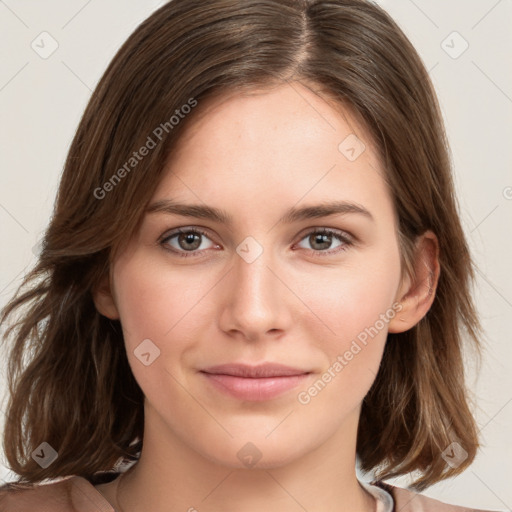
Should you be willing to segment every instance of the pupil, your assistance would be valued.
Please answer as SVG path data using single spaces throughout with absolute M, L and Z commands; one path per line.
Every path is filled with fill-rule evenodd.
M 327 234 L 318 234 L 314 235 L 315 239 L 314 244 L 327 244 L 327 247 L 320 247 L 324 249 L 327 248 L 330 244 L 331 235 Z
M 200 246 L 199 239 L 199 235 L 195 233 L 189 233 L 185 234 L 180 235 L 180 246 L 182 240 L 183 242 L 183 238 L 186 244 L 191 244 L 194 246 L 192 247 L 183 247 L 186 249 L 196 249 Z M 195 243 L 194 242 L 194 238 L 196 238 Z

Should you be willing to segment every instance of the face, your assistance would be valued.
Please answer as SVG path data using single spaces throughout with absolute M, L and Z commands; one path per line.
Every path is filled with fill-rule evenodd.
M 326 446 L 354 445 L 360 406 L 377 374 L 388 330 L 399 310 L 401 268 L 393 202 L 369 136 L 347 110 L 341 111 L 300 84 L 231 95 L 210 104 L 206 113 L 190 125 L 170 160 L 139 231 L 112 266 L 112 297 L 123 328 L 128 359 L 135 377 L 145 395 L 146 436 L 170 446 L 185 446 L 195 454 L 231 467 L 247 466 L 247 455 L 258 458 L 260 467 L 271 467 L 291 461 Z M 285 365 L 288 369 L 268 367 L 255 374 L 250 371 L 267 363 Z M 219 216 L 206 215 L 205 207 L 218 210 Z M 336 202 L 341 207 L 334 213 L 328 209 Z

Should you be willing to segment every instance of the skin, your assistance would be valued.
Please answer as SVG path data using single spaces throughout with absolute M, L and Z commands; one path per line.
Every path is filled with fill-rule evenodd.
M 356 437 L 361 405 L 377 374 L 388 332 L 402 332 L 412 327 L 429 311 L 439 273 L 437 239 L 430 231 L 418 240 L 414 279 L 402 276 L 393 202 L 371 139 L 347 108 L 342 110 L 297 82 L 251 92 L 232 94 L 209 103 L 206 112 L 188 126 L 151 202 L 166 199 L 221 208 L 234 217 L 232 227 L 210 219 L 186 217 L 159 212 L 147 214 L 138 233 L 113 264 L 110 277 L 94 294 L 96 307 L 105 317 L 121 319 L 129 364 L 146 398 L 144 444 L 140 459 L 117 487 L 119 479 L 96 487 L 112 505 L 126 512 L 184 510 L 222 512 L 375 511 L 375 501 L 358 483 L 355 471 Z M 252 365 L 271 360 L 313 372 L 298 387 L 277 398 L 260 402 L 242 401 L 215 390 L 197 370 L 216 364 L 242 361 Z M 350 347 L 353 340 L 399 302 L 401 308 L 349 362 L 308 404 L 299 403 L 297 394 L 310 388 Z M 345 200 L 364 206 L 374 218 L 354 213 L 286 223 L 277 223 L 288 208 L 315 205 L 330 200 Z M 195 256 L 183 257 L 165 248 L 186 253 L 191 244 L 176 237 L 160 243 L 175 227 L 205 229 Z M 352 162 L 338 150 L 339 143 L 354 132 L 367 148 Z M 144 339 L 149 339 L 160 349 L 160 356 L 146 367 L 133 352 Z M 248 235 L 254 238 L 264 251 L 250 264 L 235 251 Z M 327 227 L 353 236 L 350 245 L 334 237 L 322 246 L 312 229 Z M 262 456 L 254 467 L 245 466 L 236 453 L 250 441 Z

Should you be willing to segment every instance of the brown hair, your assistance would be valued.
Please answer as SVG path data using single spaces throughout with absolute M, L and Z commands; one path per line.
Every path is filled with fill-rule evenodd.
M 136 29 L 113 59 L 90 99 L 69 151 L 49 226 L 46 230 L 38 262 L 2 313 L 2 324 L 18 310 L 18 319 L 5 333 L 13 339 L 8 368 L 9 400 L 2 446 L 11 469 L 20 476 L 19 485 L 74 474 L 91 479 L 122 461 L 137 461 L 143 438 L 143 394 L 128 365 L 120 323 L 100 315 L 93 304 L 92 291 L 108 271 L 115 255 L 135 233 L 180 134 L 209 97 L 296 80 L 315 85 L 338 104 L 354 110 L 376 143 L 394 199 L 403 267 L 411 275 L 415 239 L 430 228 L 439 238 L 441 271 L 435 299 L 427 315 L 406 333 L 389 333 L 379 373 L 363 402 L 357 439 L 357 453 L 362 471 L 375 471 L 378 478 L 388 478 L 417 471 L 422 475 L 411 487 L 419 491 L 443 479 L 460 473 L 472 463 L 479 445 L 475 421 L 469 409 L 461 345 L 465 336 L 481 358 L 479 336 L 481 330 L 470 293 L 474 269 L 460 222 L 452 181 L 450 155 L 437 99 L 424 65 L 405 35 L 385 11 L 365 0 L 172 0 L 153 14 Z M 456 440 L 469 455 L 457 468 L 447 467 L 440 453 Z M 56 449 L 59 457 L 46 468 L 39 467 L 30 454 L 44 441 Z M 143 158 L 135 159 L 134 152 L 151 143 L 155 143 Z

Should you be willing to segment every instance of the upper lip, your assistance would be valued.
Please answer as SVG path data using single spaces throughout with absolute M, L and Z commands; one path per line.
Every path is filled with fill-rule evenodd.
M 237 364 L 231 363 L 213 366 L 201 370 L 202 372 L 212 374 L 220 374 L 227 375 L 250 378 L 260 378 L 282 376 L 286 376 L 301 375 L 309 373 L 309 371 L 291 367 L 276 363 L 269 363 L 271 362 L 257 365 Z

